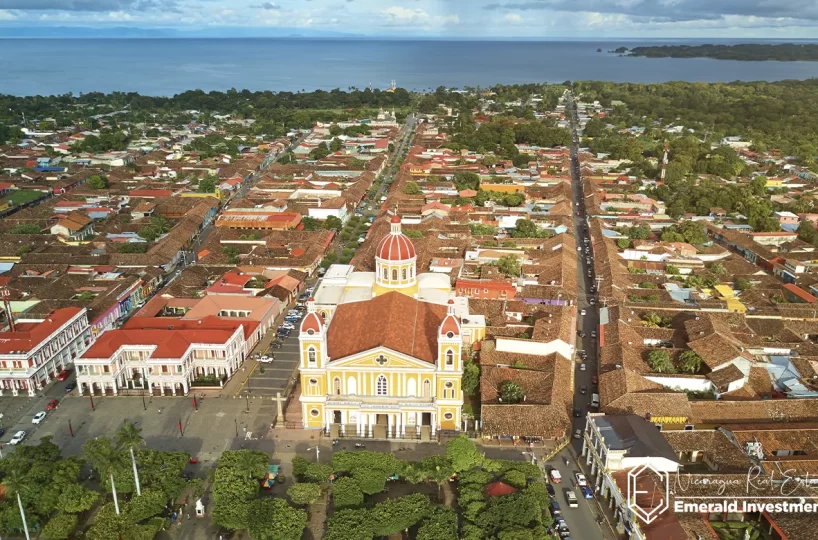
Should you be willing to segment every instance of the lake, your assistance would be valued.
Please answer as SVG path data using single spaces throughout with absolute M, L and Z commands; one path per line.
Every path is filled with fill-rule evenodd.
M 703 82 L 798 79 L 818 77 L 818 62 L 747 62 L 719 60 L 621 57 L 607 52 L 616 48 L 652 44 L 702 43 L 702 40 L 566 41 L 452 41 L 351 39 L 257 38 L 253 39 L 0 39 L 0 93 L 20 95 L 129 91 L 150 95 L 170 95 L 191 89 L 214 90 L 238 89 L 290 91 L 374 86 L 385 90 L 394 79 L 398 86 L 412 90 L 434 89 L 439 86 L 455 87 L 590 79 L 644 83 L 680 80 Z

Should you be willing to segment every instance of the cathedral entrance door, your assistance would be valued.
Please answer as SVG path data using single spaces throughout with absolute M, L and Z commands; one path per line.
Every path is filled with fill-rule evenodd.
M 376 422 L 374 428 L 374 432 L 373 437 L 382 439 L 387 438 L 387 433 L 388 419 L 386 414 L 376 414 Z
M 426 412 L 422 413 L 422 420 L 421 424 L 424 426 L 431 426 L 431 413 L 424 413 Z
M 333 423 L 338 424 L 342 423 L 342 418 L 341 411 L 337 410 L 333 411 Z

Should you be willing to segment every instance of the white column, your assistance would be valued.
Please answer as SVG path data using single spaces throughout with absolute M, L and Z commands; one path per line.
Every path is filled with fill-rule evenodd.
M 371 414 L 367 414 L 367 437 L 371 437 L 373 433 L 373 415 Z
M 332 420 L 330 412 L 325 407 L 324 411 L 325 417 L 326 431 L 328 435 L 330 432 L 331 422 Z
M 431 436 L 434 437 L 436 430 L 436 412 L 432 412 L 431 415 Z
M 396 426 L 395 437 L 397 438 L 401 437 L 402 433 L 401 431 L 403 423 L 402 418 L 403 416 L 403 412 L 400 412 L 396 414 Z
M 387 414 L 387 431 L 386 436 L 387 438 L 391 438 L 392 424 L 392 414 Z
M 357 417 L 357 437 L 361 437 L 363 433 L 363 414 L 359 411 L 358 410 Z

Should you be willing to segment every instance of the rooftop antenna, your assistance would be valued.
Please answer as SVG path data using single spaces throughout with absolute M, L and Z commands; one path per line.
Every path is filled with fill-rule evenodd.
M 372 91 L 372 83 L 370 79 L 369 84 L 369 90 Z
M 393 78 L 393 80 L 391 80 L 391 89 L 394 91 L 396 88 L 396 82 Z
M 0 295 L 3 298 L 4 308 L 6 312 L 9 323 L 9 327 L 11 332 L 16 332 L 14 317 L 13 319 L 13 312 L 11 307 L 10 292 L 7 287 L 3 287 L 0 291 Z

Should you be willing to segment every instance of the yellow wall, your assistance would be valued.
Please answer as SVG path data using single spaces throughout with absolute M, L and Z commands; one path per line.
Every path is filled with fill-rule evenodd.
M 525 187 L 521 185 L 511 184 L 481 184 L 479 188 L 485 191 L 491 191 L 501 193 L 515 193 L 524 191 Z

